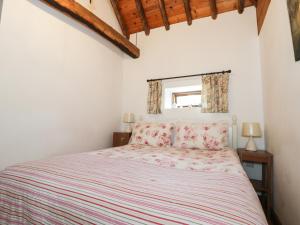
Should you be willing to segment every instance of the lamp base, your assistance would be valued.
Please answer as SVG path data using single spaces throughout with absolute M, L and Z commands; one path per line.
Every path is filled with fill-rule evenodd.
M 132 132 L 132 128 L 130 123 L 125 123 L 125 127 L 124 132 L 126 132 L 131 133 Z
M 249 138 L 248 142 L 246 146 L 246 150 L 251 151 L 257 151 L 257 148 L 255 143 L 253 137 L 249 137 Z

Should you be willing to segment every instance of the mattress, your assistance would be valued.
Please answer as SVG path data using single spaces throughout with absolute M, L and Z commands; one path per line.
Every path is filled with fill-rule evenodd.
M 218 151 L 166 148 L 161 148 L 139 145 L 129 145 L 120 147 L 85 153 L 55 157 L 50 159 L 25 163 L 9 167 L 0 173 L 0 224 L 203 224 L 214 224 L 218 225 L 229 224 L 250 224 L 265 225 L 267 222 L 257 196 L 239 161 L 236 152 L 230 149 Z

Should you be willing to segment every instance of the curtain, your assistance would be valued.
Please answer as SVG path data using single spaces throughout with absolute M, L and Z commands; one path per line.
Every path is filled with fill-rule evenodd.
M 202 112 L 205 113 L 227 113 L 228 111 L 228 91 L 229 75 L 230 74 L 226 73 L 225 74 L 221 73 L 221 74 L 208 75 L 202 76 Z
M 148 83 L 149 87 L 148 94 L 148 111 L 147 109 L 148 114 L 160 114 L 161 112 L 161 106 L 162 88 L 162 82 L 160 81 L 151 81 L 149 82 Z

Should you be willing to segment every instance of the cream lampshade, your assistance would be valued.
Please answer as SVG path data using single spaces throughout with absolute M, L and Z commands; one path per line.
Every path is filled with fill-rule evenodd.
M 131 127 L 131 123 L 134 123 L 135 121 L 135 117 L 133 113 L 124 113 L 123 118 L 123 122 L 127 125 L 125 130 L 126 132 L 130 132 L 132 131 Z
M 261 128 L 259 123 L 243 123 L 242 130 L 242 135 L 245 137 L 249 137 L 248 144 L 247 142 L 246 150 L 252 151 L 256 151 L 257 150 L 256 145 L 253 138 L 256 137 L 261 137 L 262 135 Z

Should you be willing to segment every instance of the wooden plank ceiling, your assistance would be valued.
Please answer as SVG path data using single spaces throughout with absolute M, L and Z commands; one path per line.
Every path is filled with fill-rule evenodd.
M 143 31 L 148 35 L 152 29 L 164 26 L 168 31 L 170 29 L 170 25 L 173 24 L 186 21 L 188 25 L 191 25 L 193 20 L 200 18 L 212 16 L 211 17 L 216 20 L 218 14 L 235 10 L 240 13 L 243 13 L 245 7 L 256 5 L 256 0 L 111 0 L 115 12 L 118 19 L 124 35 L 127 37 L 132 34 Z

